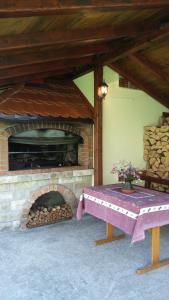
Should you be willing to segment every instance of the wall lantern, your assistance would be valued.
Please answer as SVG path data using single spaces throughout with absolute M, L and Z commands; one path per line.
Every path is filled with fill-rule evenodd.
M 102 83 L 98 88 L 98 95 L 101 100 L 104 99 L 108 92 L 108 86 L 104 80 Z

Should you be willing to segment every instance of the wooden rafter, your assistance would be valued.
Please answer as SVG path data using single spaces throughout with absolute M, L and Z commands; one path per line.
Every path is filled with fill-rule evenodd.
M 118 42 L 118 47 L 112 47 L 110 42 L 101 44 L 89 44 L 87 48 L 86 45 L 80 46 L 75 49 L 68 49 L 54 50 L 46 52 L 40 52 L 28 54 L 26 53 L 18 56 L 13 54 L 13 56 L 5 55 L 4 54 L 1 58 L 0 71 L 1 69 L 3 73 L 4 79 L 6 75 L 5 69 L 11 69 L 11 67 L 16 67 L 19 73 L 23 69 L 19 70 L 19 65 L 22 69 L 24 66 L 33 70 L 33 64 L 36 64 L 36 67 L 42 65 L 42 70 L 45 62 L 47 63 L 46 67 L 52 63 L 52 70 L 57 63 L 57 69 L 63 69 L 61 63 L 65 64 L 59 59 L 68 59 L 72 58 L 73 59 L 93 55 L 97 53 L 105 53 L 100 59 L 100 64 L 105 64 L 110 62 L 115 61 L 139 50 L 147 46 L 154 41 L 157 41 L 169 35 L 168 26 L 165 27 L 165 28 L 150 34 L 146 34 L 146 36 L 137 41 L 132 41 L 127 43 L 127 45 L 122 45 L 120 48 Z M 13 78 L 19 74 L 15 75 L 15 69 L 12 69 L 13 73 Z M 84 65 L 86 62 L 85 58 L 83 63 L 83 60 L 79 63 Z M 0 49 L 3 49 L 3 44 L 0 43 Z M 22 75 L 25 75 L 24 71 Z M 43 71 L 46 72 L 48 69 Z M 1 73 L 0 76 L 1 79 Z
M 137 53 L 134 54 L 129 57 L 133 59 L 132 60 L 139 65 L 139 64 L 143 66 L 143 67 L 148 69 L 152 74 L 160 80 L 164 81 L 165 82 L 169 83 L 169 75 L 165 73 L 165 71 L 164 70 L 160 70 L 160 66 L 155 63 L 153 63 L 151 62 L 142 55 Z
M 118 61 L 119 59 L 124 58 L 133 53 L 137 52 L 137 51 L 149 46 L 150 45 L 154 42 L 157 42 L 168 37 L 169 35 L 169 27 L 167 23 L 161 30 L 160 30 L 150 34 L 149 33 L 144 35 L 144 36 L 137 40 L 132 40 L 129 42 L 119 47 L 118 43 L 118 47 L 114 47 L 114 49 L 112 52 L 105 54 L 101 56 L 97 59 L 97 65 L 109 64 L 109 63 Z M 77 73 L 71 78 L 75 79 L 80 76 L 84 75 L 89 72 L 90 72 L 94 69 L 94 65 L 91 65 L 86 67 L 84 65 L 84 70 L 81 71 Z
M 165 0 L 97 0 L 51 0 L 47 1 L 43 0 L 2 0 L 0 4 L 0 85 L 13 84 L 29 81 L 33 79 L 41 78 L 54 77 L 54 80 L 63 79 L 74 78 L 94 69 L 110 63 L 116 67 L 119 73 L 124 74 L 135 84 L 155 98 L 160 100 L 163 104 L 167 103 L 167 95 L 169 72 L 168 68 L 167 57 L 169 32 L 168 15 L 169 1 Z M 142 75 L 144 71 L 153 76 L 151 81 L 147 79 Z M 128 71 L 130 61 L 132 65 L 133 75 Z M 158 62 L 151 63 L 156 56 Z M 152 52 L 152 59 L 148 57 Z M 154 82 L 160 83 L 156 87 Z
M 41 72 L 41 71 L 29 74 L 24 74 L 13 77 L 11 74 L 11 77 L 6 79 L 1 78 L 0 80 L 0 84 L 1 86 L 11 84 L 24 83 L 28 81 L 37 80 L 49 77 L 54 77 L 52 76 L 59 78 L 64 76 L 65 78 L 65 73 L 68 78 L 70 73 L 70 78 L 75 71 L 75 69 L 74 67 L 70 68 L 66 67 L 61 69 L 55 70 L 48 70 Z
M 98 28 L 93 28 L 89 30 L 87 29 L 60 30 L 47 32 L 39 32 L 19 34 L 14 36 L 0 37 L 0 52 L 8 52 L 16 50 L 26 50 L 36 48 L 40 48 L 50 46 L 54 46 L 60 44 L 72 43 L 73 44 L 79 42 L 87 43 L 92 42 L 110 40 L 115 38 L 126 37 L 132 37 L 139 34 L 143 35 L 144 34 L 157 32 L 160 30 L 160 26 L 157 22 L 156 24 L 147 24 L 140 27 L 140 24 L 133 26 L 129 25 L 116 27 L 106 26 L 102 28 L 96 29 Z
M 123 76 L 130 81 L 139 88 L 154 98 L 158 101 L 165 106 L 169 108 L 169 102 L 167 97 L 161 94 L 160 90 L 151 85 L 141 78 L 136 78 L 135 74 L 133 74 L 130 72 L 126 71 L 124 67 L 119 66 L 116 62 L 113 62 L 108 64 L 108 66 L 118 73 Z
M 164 0 L 141 0 L 143 1 L 130 0 L 126 1 L 122 0 L 114 0 L 116 1 L 108 0 L 85 0 L 81 1 L 73 0 L 57 0 L 59 1 L 53 0 L 44 1 L 42 0 L 31 0 L 27 1 L 19 0 L 6 0 L 0 2 L 0 17 L 7 17 L 30 16 L 38 15 L 65 14 L 70 14 L 80 12 L 95 10 L 101 10 L 107 11 L 114 10 L 137 9 L 143 8 L 150 9 L 156 8 L 169 7 L 169 2 Z
M 77 43 L 75 47 L 62 48 L 64 49 L 50 48 L 46 50 L 45 50 L 30 52 L 17 53 L 17 52 L 0 55 L 0 70 L 3 69 L 7 69 L 13 67 L 21 66 L 21 67 L 34 64 L 42 64 L 50 62 L 55 62 L 64 59 L 74 59 L 82 57 L 86 57 L 103 53 L 107 53 L 112 52 L 112 43 L 108 42 L 102 42 L 104 43 L 100 43 L 94 44 L 92 43 L 87 46 L 85 45 L 77 45 Z
M 88 73 L 93 71 L 94 69 L 94 64 L 90 64 L 92 65 L 88 65 L 80 67 L 77 71 L 76 69 L 76 72 L 72 73 L 69 78 L 72 80 L 78 79 L 77 78 L 87 74 Z
M 46 72 L 49 71 L 56 71 L 60 69 L 71 68 L 80 65 L 85 65 L 91 63 L 91 58 L 85 57 L 85 58 L 66 60 L 58 60 L 55 62 L 51 62 L 39 64 L 34 64 L 22 67 L 14 67 L 10 69 L 6 69 L 0 70 L 0 80 L 2 79 L 6 79 L 22 76 Z
M 142 37 L 137 39 L 138 40 L 133 40 L 128 42 L 121 47 L 115 51 L 114 51 L 111 53 L 107 54 L 102 57 L 102 63 L 106 63 L 105 64 L 113 61 L 114 62 L 126 57 L 131 54 L 136 52 L 149 46 L 152 45 L 153 42 L 159 42 L 164 39 L 167 39 L 169 35 L 169 25 L 167 24 L 164 28 L 151 34 L 146 34 Z

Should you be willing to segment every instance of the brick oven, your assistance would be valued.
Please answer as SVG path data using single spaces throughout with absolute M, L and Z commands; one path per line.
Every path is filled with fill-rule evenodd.
M 93 179 L 93 111 L 91 106 L 74 85 L 69 83 L 66 87 L 62 84 L 52 88 L 32 86 L 25 86 L 15 94 L 7 92 L 8 97 L 3 93 L 0 98 L 0 210 L 0 229 L 9 228 L 25 228 L 48 224 L 71 218 L 75 213 L 79 197 L 83 187 L 92 185 Z

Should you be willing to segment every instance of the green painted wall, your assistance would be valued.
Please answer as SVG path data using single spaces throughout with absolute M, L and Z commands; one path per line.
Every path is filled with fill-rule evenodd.
M 146 163 L 143 158 L 143 138 L 144 126 L 151 125 L 158 125 L 159 119 L 163 111 L 168 111 L 168 109 L 146 94 L 142 91 L 123 88 L 119 88 L 118 83 L 118 74 L 114 72 L 108 67 L 104 67 L 104 78 L 109 86 L 108 94 L 103 102 L 103 177 L 104 183 L 111 183 L 117 179 L 110 173 L 112 164 L 120 160 L 131 161 L 137 168 L 142 169 L 146 167 Z M 75 80 L 76 84 L 93 105 L 93 90 L 94 84 L 93 73 L 90 73 Z

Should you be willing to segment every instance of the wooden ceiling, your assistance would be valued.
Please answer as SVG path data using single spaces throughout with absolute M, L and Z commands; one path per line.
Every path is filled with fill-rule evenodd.
M 164 105 L 169 108 L 169 1 L 148 0 L 144 1 L 132 0 L 64 0 L 50 0 L 46 1 L 40 0 L 31 0 L 27 1 L 21 0 L 0 0 L 0 87 L 3 89 L 9 86 L 17 89 L 19 83 L 27 83 L 32 81 L 42 79 L 46 82 L 54 82 L 60 79 L 71 80 L 92 70 L 99 65 L 107 65 L 128 79 L 141 89 L 145 91 Z

